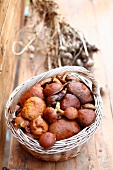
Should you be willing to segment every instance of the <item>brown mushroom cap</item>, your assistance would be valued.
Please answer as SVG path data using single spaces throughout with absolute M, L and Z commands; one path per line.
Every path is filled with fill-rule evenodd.
M 46 86 L 43 91 L 45 96 L 50 96 L 55 94 L 59 92 L 63 89 L 63 85 L 59 83 L 52 83 L 50 84 L 46 84 Z
M 42 115 L 46 107 L 46 105 L 44 101 L 45 100 L 40 99 L 42 98 L 36 97 L 32 97 L 28 99 L 25 103 L 22 109 L 21 113 L 23 117 L 31 121 L 32 120 L 36 118 L 40 115 Z
M 47 130 L 48 132 L 48 124 L 40 117 L 42 116 L 38 116 L 37 118 L 31 121 L 30 125 L 30 129 L 33 134 L 39 136 L 46 132 Z
M 38 97 L 40 97 L 38 98 L 44 99 L 43 89 L 40 84 L 36 84 L 36 85 L 32 87 L 24 94 L 23 95 L 20 99 L 19 102 L 20 105 L 23 106 L 26 100 L 30 98 L 31 97 L 35 97 L 33 96 Z
M 75 95 L 67 93 L 63 99 L 62 100 L 60 104 L 61 109 L 64 110 L 68 108 L 69 107 L 73 107 L 77 109 L 81 108 L 80 107 L 80 101 L 79 100 Z
M 79 123 L 82 127 L 87 127 L 91 125 L 95 120 L 96 118 L 96 114 L 94 110 L 90 109 L 79 109 L 78 112 L 78 118 L 77 119 Z
M 68 87 L 68 92 L 73 94 L 79 98 L 82 105 L 83 104 L 88 103 L 93 101 L 93 96 L 91 92 L 87 86 L 80 82 L 69 82 Z
M 54 134 L 50 132 L 46 132 L 44 133 L 40 136 L 39 141 L 40 145 L 45 149 L 47 149 L 51 147 L 55 144 L 56 140 L 56 138 Z
M 45 121 L 49 124 L 54 123 L 57 119 L 58 116 L 55 109 L 51 107 L 47 107 L 44 112 L 43 115 Z
M 65 109 L 64 114 L 68 119 L 73 120 L 77 118 L 78 116 L 78 112 L 76 108 L 72 107 L 68 107 L 67 109 L 66 107 L 66 111 Z
M 53 133 L 54 134 L 55 134 L 57 142 L 59 140 L 61 140 L 66 139 L 80 132 L 81 129 L 77 122 L 74 120 L 69 120 L 62 118 L 64 119 L 61 119 L 57 121 L 49 126 L 49 132 Z

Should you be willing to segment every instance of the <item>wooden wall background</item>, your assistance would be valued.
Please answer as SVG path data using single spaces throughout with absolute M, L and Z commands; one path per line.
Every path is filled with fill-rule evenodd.
M 12 45 L 15 40 L 16 34 L 22 25 L 23 21 L 23 16 L 25 0 L 0 0 L 0 169 L 2 169 L 2 164 L 5 141 L 6 131 L 6 126 L 4 118 L 4 114 L 5 106 L 7 100 L 9 96 L 9 95 L 13 89 L 15 76 L 16 66 L 17 61 L 17 57 L 13 55 L 12 50 Z

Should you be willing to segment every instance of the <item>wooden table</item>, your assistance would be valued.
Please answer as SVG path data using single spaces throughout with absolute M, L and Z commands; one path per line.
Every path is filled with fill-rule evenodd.
M 93 73 L 95 77 L 98 82 L 103 88 L 105 93 L 103 97 L 103 103 L 104 107 L 103 114 L 103 119 L 101 124 L 94 136 L 87 142 L 86 146 L 83 150 L 78 156 L 67 161 L 61 162 L 47 162 L 41 161 L 37 159 L 25 151 L 23 149 L 15 138 L 12 137 L 11 142 L 9 159 L 9 163 L 8 168 L 25 168 L 31 170 L 76 170 L 113 170 L 113 119 L 112 121 L 113 113 L 113 78 L 112 74 L 113 62 L 113 0 L 65 0 L 63 1 L 57 0 L 61 10 L 61 12 L 73 26 L 82 31 L 86 38 L 91 44 L 95 44 L 100 50 L 97 54 L 94 55 L 95 65 L 93 69 Z M 23 56 L 19 58 L 20 65 L 19 70 L 18 80 L 18 85 L 29 78 L 34 76 L 34 68 L 39 66 L 38 74 L 45 71 L 44 64 L 44 58 L 37 58 L 35 62 L 29 59 L 28 57 Z

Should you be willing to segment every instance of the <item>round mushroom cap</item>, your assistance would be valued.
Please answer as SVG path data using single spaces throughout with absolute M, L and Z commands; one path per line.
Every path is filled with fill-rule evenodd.
M 79 109 L 78 112 L 78 116 L 77 120 L 79 124 L 83 127 L 87 127 L 91 125 L 95 120 L 96 118 L 96 114 L 94 110 L 90 109 Z
M 45 149 L 47 149 L 51 147 L 55 144 L 56 140 L 56 138 L 54 134 L 50 132 L 47 132 L 43 133 L 40 137 L 39 142 L 41 146 Z
M 64 114 L 68 119 L 73 120 L 77 118 L 78 116 L 78 110 L 76 108 L 72 107 L 68 107 L 64 112 Z
M 40 115 L 43 115 L 44 110 L 46 109 L 46 105 L 44 101 L 45 100 L 40 99 L 42 98 L 36 97 L 32 97 L 30 98 L 25 102 L 21 112 L 22 116 L 26 119 L 30 120 L 30 121 L 36 118 Z
M 63 99 L 62 100 L 60 104 L 61 109 L 64 110 L 65 110 L 70 107 L 75 107 L 73 108 L 79 109 L 80 107 L 80 101 L 79 100 L 75 95 L 67 93 Z

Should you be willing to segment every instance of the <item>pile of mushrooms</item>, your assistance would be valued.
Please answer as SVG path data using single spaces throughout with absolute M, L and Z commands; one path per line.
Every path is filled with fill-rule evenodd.
M 12 120 L 15 129 L 21 129 L 26 135 L 39 141 L 39 144 L 45 149 L 52 147 L 55 143 L 57 141 L 66 139 L 78 133 L 84 128 L 89 126 L 95 121 L 96 117 L 95 109 L 96 109 L 94 100 L 93 95 L 90 89 L 78 78 L 66 72 L 67 73 L 60 74 L 43 80 L 32 87 L 21 97 L 16 107 L 16 117 Z

